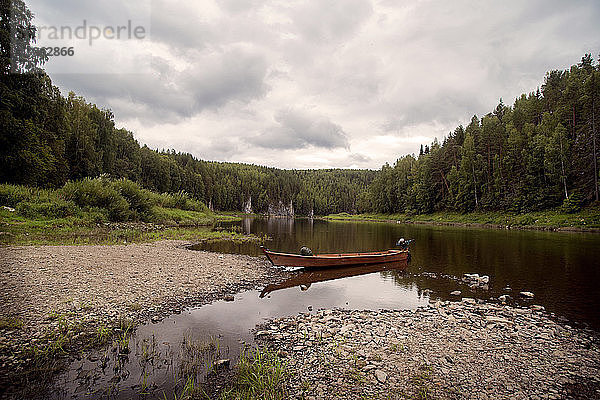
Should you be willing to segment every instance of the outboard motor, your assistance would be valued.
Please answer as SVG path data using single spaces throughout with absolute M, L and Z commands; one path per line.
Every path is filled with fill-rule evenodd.
M 396 246 L 400 247 L 400 249 L 404 250 L 408 250 L 409 246 L 414 240 L 415 239 L 408 239 L 400 238 L 396 244 Z
M 303 246 L 300 250 L 300 255 L 305 256 L 313 256 L 313 253 L 311 249 L 305 246 Z

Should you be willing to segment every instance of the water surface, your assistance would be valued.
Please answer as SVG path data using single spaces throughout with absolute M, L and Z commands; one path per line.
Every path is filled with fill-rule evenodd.
M 246 218 L 240 223 L 245 233 L 265 234 L 273 239 L 266 244 L 270 249 L 287 252 L 298 252 L 301 246 L 306 245 L 316 253 L 384 250 L 392 247 L 399 237 L 416 239 L 411 246 L 412 260 L 407 271 L 416 276 L 410 281 L 422 289 L 434 289 L 434 295 L 446 299 L 451 291 L 460 290 L 466 295 L 487 299 L 507 294 L 518 300 L 520 291 L 529 291 L 535 294 L 533 302 L 544 306 L 550 311 L 575 322 L 586 323 L 600 331 L 600 234 L 469 228 L 427 225 L 272 218 Z M 455 281 L 446 279 L 424 279 L 423 272 L 460 277 L 467 272 L 490 276 L 491 282 L 489 291 L 473 291 Z M 260 255 L 260 248 L 251 244 L 218 243 L 209 245 L 212 250 Z M 508 286 L 512 288 L 511 292 L 502 290 Z

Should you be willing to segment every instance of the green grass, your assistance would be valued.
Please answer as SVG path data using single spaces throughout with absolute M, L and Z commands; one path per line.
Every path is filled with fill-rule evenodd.
M 23 325 L 23 321 L 20 319 L 16 317 L 0 317 L 0 330 L 4 329 L 5 330 L 17 330 L 21 329 Z
M 272 400 L 287 399 L 288 395 L 285 389 L 285 383 L 289 375 L 289 372 L 285 363 L 273 352 L 266 350 L 255 349 L 253 350 L 245 350 L 237 366 L 237 370 L 235 380 L 232 388 L 222 393 L 220 398 L 223 400 L 246 400 L 255 399 Z
M 240 217 L 215 214 L 199 201 L 191 198 L 186 193 L 160 194 L 151 192 L 130 181 L 98 178 L 67 183 L 63 188 L 54 190 L 6 184 L 0 184 L 0 244 L 23 245 L 111 244 L 119 244 L 167 239 L 196 240 L 239 237 L 238 233 L 228 232 L 213 233 L 209 227 L 218 221 L 238 221 Z
M 254 236 L 232 231 L 213 231 L 211 226 L 193 226 L 169 227 L 144 224 L 135 224 L 125 227 L 115 227 L 99 225 L 86 225 L 77 220 L 61 219 L 62 220 L 38 221 L 34 220 L 24 221 L 14 221 L 0 223 L 0 244 L 7 245 L 85 245 L 89 244 L 104 245 L 125 244 L 149 242 L 161 240 L 182 240 L 191 241 L 214 240 L 259 240 Z
M 153 208 L 153 222 L 170 225 L 174 225 L 174 224 L 187 226 L 202 225 L 210 225 L 214 222 L 216 218 L 214 214 L 210 212 L 204 211 L 185 210 L 174 208 L 167 208 L 157 206 Z
M 116 180 L 103 177 L 93 179 L 89 178 L 78 181 L 67 182 L 62 188 L 52 190 L 18 185 L 0 184 L 0 206 L 15 208 L 15 214 L 28 219 L 43 220 L 52 220 L 72 217 L 93 222 L 127 222 L 178 223 L 182 222 L 194 225 L 213 223 L 215 219 L 214 213 L 201 202 L 182 191 L 175 193 L 155 193 L 143 188 L 136 183 L 125 179 Z
M 429 214 L 416 215 L 402 214 L 360 214 L 354 215 L 346 213 L 334 214 L 323 217 L 328 220 L 371 221 L 413 223 L 483 225 L 503 227 L 509 226 L 516 227 L 561 228 L 574 228 L 581 229 L 600 228 L 600 207 L 589 207 L 572 214 L 564 213 L 559 209 L 521 214 L 504 212 L 474 212 L 465 214 L 453 212 L 440 212 Z

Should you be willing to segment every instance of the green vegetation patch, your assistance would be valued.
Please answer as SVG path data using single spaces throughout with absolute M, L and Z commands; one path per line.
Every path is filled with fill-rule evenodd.
M 0 330 L 18 330 L 22 328 L 23 326 L 23 322 L 20 318 L 16 317 L 0 317 Z
M 233 388 L 222 393 L 220 398 L 223 400 L 267 399 L 272 400 L 287 399 L 288 398 L 285 386 L 289 373 L 285 362 L 280 359 L 274 352 L 267 350 L 256 349 L 252 350 L 247 350 L 243 353 L 237 366 L 237 374 L 234 383 Z
M 600 207 L 587 207 L 575 213 L 565 213 L 562 208 L 550 210 L 526 213 L 494 212 L 473 212 L 469 213 L 447 212 L 414 215 L 406 214 L 382 214 L 370 213 L 353 215 L 346 213 L 332 214 L 323 218 L 330 220 L 343 221 L 364 221 L 387 222 L 416 223 L 449 224 L 467 224 L 518 227 L 563 228 L 576 228 L 581 229 L 600 228 Z
M 198 240 L 216 238 L 240 237 L 236 232 L 212 233 L 209 227 L 217 221 L 238 221 L 240 217 L 216 215 L 201 202 L 181 191 L 176 193 L 155 193 L 142 188 L 137 183 L 122 179 L 115 180 L 101 177 L 66 183 L 62 188 L 54 190 L 28 187 L 20 185 L 0 184 L 0 244 L 36 245 L 53 244 L 118 244 L 166 239 Z

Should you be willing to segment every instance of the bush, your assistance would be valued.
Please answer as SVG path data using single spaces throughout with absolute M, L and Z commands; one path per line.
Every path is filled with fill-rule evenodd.
M 63 218 L 74 214 L 77 206 L 72 202 L 61 200 L 56 200 L 52 202 L 46 202 L 36 203 L 27 201 L 23 201 L 17 204 L 16 211 L 18 214 L 28 218 Z
M 140 187 L 137 183 L 124 179 L 120 179 L 112 183 L 114 188 L 126 199 L 132 212 L 131 219 L 138 219 L 149 220 L 152 215 L 152 209 L 153 203 L 151 197 L 151 192 L 148 191 Z
M 184 210 L 199 211 L 206 211 L 207 207 L 201 202 L 197 200 L 193 199 L 184 191 L 179 191 L 175 193 L 164 193 L 156 196 L 155 201 L 158 203 L 156 204 L 166 208 L 176 208 Z
M 563 212 L 571 214 L 581 211 L 583 206 L 584 202 L 583 196 L 577 192 L 573 192 L 570 197 L 564 200 L 561 208 Z
M 111 181 L 100 178 L 94 179 L 86 178 L 80 181 L 66 183 L 60 191 L 65 197 L 65 199 L 72 201 L 81 208 L 89 209 L 94 207 L 106 209 L 108 217 L 111 221 L 125 221 L 130 220 L 133 216 L 128 202 L 113 186 Z
M 36 203 L 39 202 L 47 202 L 54 198 L 51 191 L 44 189 L 34 188 L 20 185 L 0 184 L 0 206 L 9 206 L 15 208 L 20 202 L 27 201 Z
M 201 202 L 192 198 L 183 191 L 171 194 L 157 194 L 142 188 L 139 184 L 125 179 L 111 180 L 105 177 L 98 178 L 86 178 L 80 181 L 72 181 L 67 183 L 59 190 L 50 190 L 18 185 L 0 184 L 0 206 L 4 205 L 15 208 L 18 214 L 28 218 L 59 218 L 76 215 L 94 222 L 110 221 L 126 221 L 137 220 L 152 221 L 156 219 L 154 206 L 161 206 L 165 208 L 205 212 L 209 209 Z

